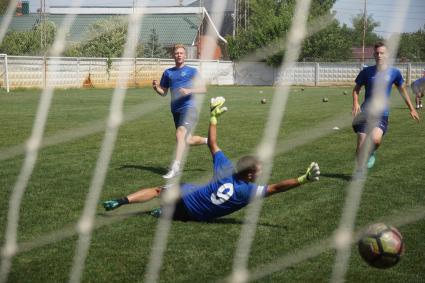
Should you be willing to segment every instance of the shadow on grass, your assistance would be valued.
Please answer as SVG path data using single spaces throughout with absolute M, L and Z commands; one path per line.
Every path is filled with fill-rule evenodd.
M 321 173 L 320 176 L 332 178 L 345 180 L 346 181 L 350 181 L 352 180 L 352 176 L 347 174 L 333 173 Z
M 151 209 L 147 210 L 132 210 L 115 213 L 105 212 L 107 211 L 99 212 L 98 211 L 97 216 L 102 217 L 106 219 L 116 219 L 127 218 L 137 216 L 146 216 L 158 219 L 158 217 L 151 215 Z M 221 225 L 223 224 L 227 225 L 229 224 L 238 225 L 242 225 L 243 221 L 238 219 L 230 218 L 220 218 L 207 221 L 188 221 L 172 220 L 174 221 L 184 223 L 198 223 L 213 224 L 217 224 Z M 287 230 L 289 228 L 284 225 L 278 225 L 272 224 L 265 222 L 260 222 L 256 225 L 264 227 L 278 228 Z
M 233 224 L 242 225 L 244 222 L 242 220 L 231 218 L 217 218 L 219 219 L 215 219 L 207 221 L 206 223 L 217 224 Z M 268 227 L 277 228 L 282 228 L 286 230 L 287 228 L 287 226 L 283 225 L 277 225 L 264 222 L 265 223 L 259 222 L 258 221 L 258 226 Z
M 126 165 L 122 165 L 117 169 L 121 170 L 130 169 L 135 169 L 147 171 L 160 175 L 163 175 L 167 173 L 168 172 L 167 168 L 150 166 L 139 165 L 129 164 L 124 164 Z M 206 170 L 202 169 L 196 169 L 186 168 L 182 171 L 185 172 L 203 171 L 207 171 Z
M 124 164 L 126 165 L 122 165 L 117 169 L 121 170 L 130 169 L 136 169 L 140 170 L 149 171 L 156 174 L 161 175 L 163 175 L 167 173 L 167 168 L 150 166 L 139 165 L 129 164 Z

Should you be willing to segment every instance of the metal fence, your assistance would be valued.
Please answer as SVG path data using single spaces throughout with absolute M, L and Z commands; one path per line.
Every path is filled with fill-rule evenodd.
M 106 88 L 115 87 L 119 78 L 119 73 L 126 72 L 128 76 L 127 86 L 131 87 L 149 85 L 153 79 L 159 79 L 165 69 L 174 66 L 174 61 L 169 59 L 123 58 L 108 59 L 104 58 L 80 58 L 62 57 L 58 58 L 46 57 L 12 56 L 0 55 L 0 88 L 42 88 L 47 86 L 61 88 L 72 88 L 91 87 Z M 277 69 L 258 62 L 237 62 L 212 60 L 186 60 L 187 65 L 195 66 L 201 73 L 203 77 L 209 84 L 220 85 L 273 85 L 279 82 L 288 82 L 295 85 L 312 85 L 316 86 L 325 85 L 353 84 L 355 77 L 363 67 L 360 63 L 329 63 L 325 62 L 303 63 L 298 63 L 291 69 L 284 73 Z M 395 66 L 401 70 L 408 83 L 422 76 L 425 63 L 399 63 Z

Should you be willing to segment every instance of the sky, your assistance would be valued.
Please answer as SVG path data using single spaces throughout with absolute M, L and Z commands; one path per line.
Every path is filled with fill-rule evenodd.
M 364 1 L 366 1 L 368 14 L 371 14 L 374 20 L 379 22 L 380 26 L 376 28 L 375 32 L 386 38 L 391 35 L 390 25 L 390 19 L 394 19 L 400 16 L 400 12 L 392 9 L 397 1 L 409 2 L 408 0 L 337 0 L 332 10 L 336 11 L 336 17 L 341 23 L 345 23 L 350 27 L 352 18 L 358 14 L 363 14 Z M 408 14 L 403 32 L 413 32 L 425 26 L 425 0 L 410 0 Z M 81 5 L 121 6 L 132 6 L 134 2 L 155 6 L 168 5 L 176 5 L 180 2 L 177 0 L 80 0 Z M 69 0 L 46 0 L 46 6 L 65 6 L 70 5 L 77 1 Z M 41 0 L 29 0 L 30 4 L 30 11 L 35 12 L 40 6 Z M 183 0 L 184 5 L 195 1 L 193 0 Z

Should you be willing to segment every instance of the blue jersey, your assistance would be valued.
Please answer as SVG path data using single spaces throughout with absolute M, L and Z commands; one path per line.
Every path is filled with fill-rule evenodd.
M 222 151 L 218 151 L 213 155 L 214 173 L 213 178 L 207 185 L 197 186 L 190 184 L 185 184 L 181 186 L 182 194 L 182 199 L 186 207 L 188 213 L 195 219 L 200 221 L 204 221 L 230 214 L 246 206 L 250 201 L 254 194 L 265 196 L 267 186 L 257 186 L 256 184 L 243 181 L 236 178 L 234 174 L 234 168 L 231 162 Z
M 361 106 L 362 112 L 366 111 L 367 104 L 371 102 L 372 98 L 375 81 L 380 75 L 384 76 L 386 87 L 385 87 L 387 98 L 389 98 L 393 83 L 397 86 L 401 86 L 404 82 L 404 80 L 399 70 L 395 68 L 390 68 L 386 70 L 381 72 L 377 72 L 376 66 L 371 66 L 365 68 L 360 72 L 355 80 L 356 84 L 361 86 L 365 85 L 365 98 L 363 103 Z M 384 110 L 382 116 L 387 117 L 389 114 L 389 110 L 387 104 Z
M 185 95 L 180 94 L 179 91 L 180 88 L 193 88 L 193 79 L 199 74 L 195 68 L 184 65 L 183 67 L 179 68 L 175 67 L 171 68 L 165 70 L 161 78 L 160 83 L 161 87 L 169 89 L 171 93 L 171 112 L 178 112 L 185 108 L 190 107 L 194 107 L 195 105 L 193 97 L 193 94 Z

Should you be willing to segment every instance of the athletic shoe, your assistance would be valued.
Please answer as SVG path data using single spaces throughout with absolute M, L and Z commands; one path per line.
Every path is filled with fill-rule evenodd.
M 114 200 L 111 200 L 103 202 L 103 204 L 102 204 L 105 210 L 108 211 L 113 210 L 119 207 L 120 206 L 118 201 Z
M 420 107 L 420 105 L 416 105 L 416 109 L 419 109 Z
M 168 173 L 162 176 L 165 179 L 171 179 L 181 174 L 180 169 L 180 167 L 175 165 L 173 165 L 171 169 L 168 172 Z
M 376 160 L 375 153 L 374 151 L 370 156 L 367 163 L 367 168 L 370 169 L 374 166 Z
M 162 209 L 160 208 L 156 208 L 152 210 L 151 209 L 150 214 L 152 216 L 158 218 L 162 215 Z
M 421 105 L 420 103 L 419 108 L 421 108 L 422 110 L 423 106 L 422 103 Z

